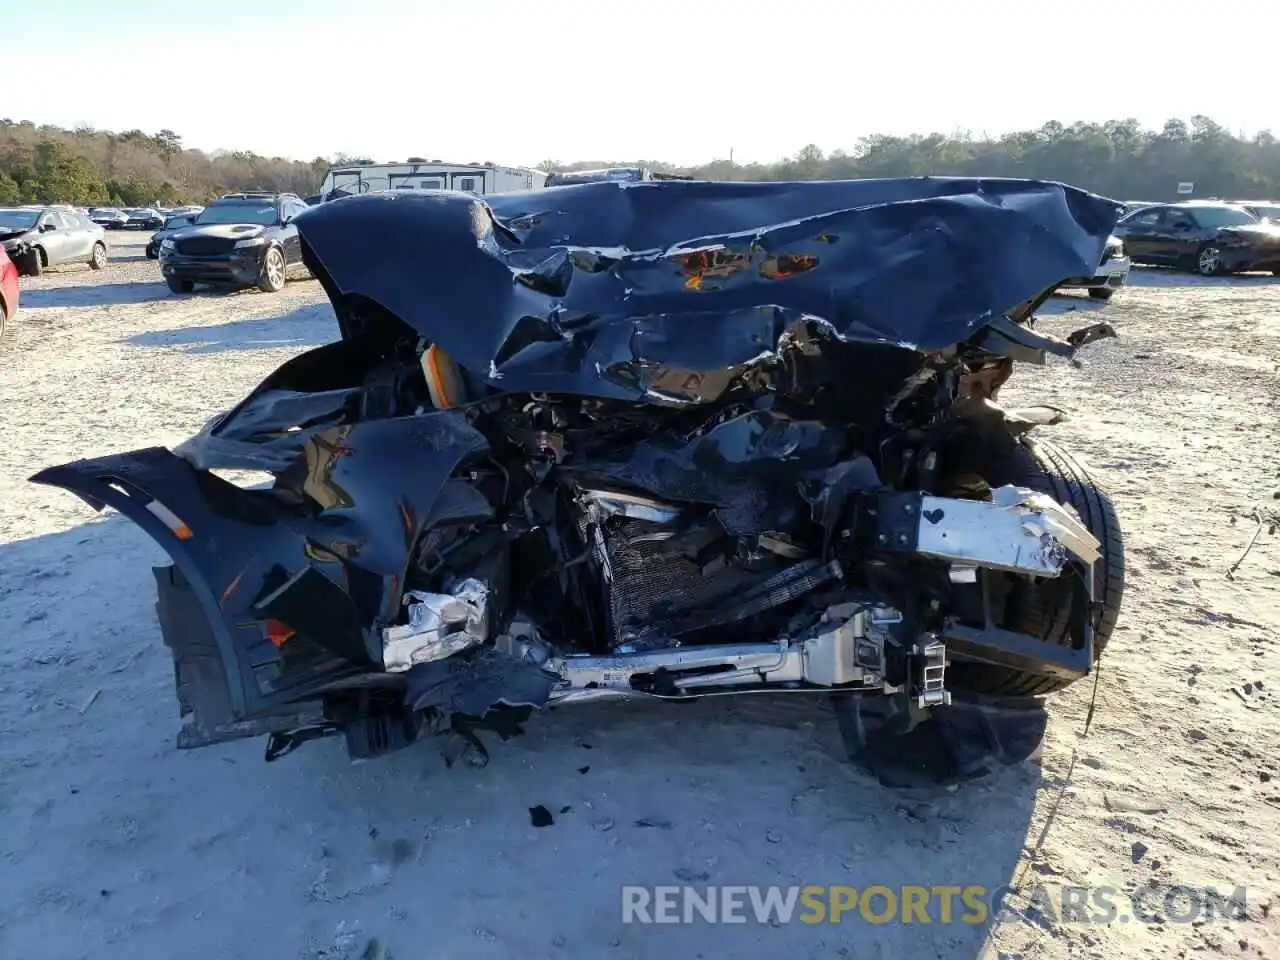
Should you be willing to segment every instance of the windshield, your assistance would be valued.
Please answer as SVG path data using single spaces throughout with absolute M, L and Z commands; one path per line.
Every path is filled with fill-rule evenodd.
M 1280 205 L 1274 204 L 1270 205 L 1253 205 L 1249 207 L 1250 211 L 1260 218 L 1272 220 L 1280 219 Z
M 172 230 L 191 225 L 194 219 L 190 214 L 185 216 L 171 217 L 164 222 L 163 230 Z
M 131 216 L 157 216 L 151 209 L 136 209 L 131 211 L 130 212 Z
M 270 204 L 265 205 L 248 203 L 229 203 L 227 204 L 215 204 L 208 207 L 196 218 L 195 223 L 200 225 L 211 224 L 249 224 L 270 225 L 277 222 L 277 212 L 275 206 Z
M 9 210 L 0 210 L 0 228 L 9 229 L 28 229 L 34 226 L 40 214 L 39 210 Z
M 120 211 L 113 208 L 96 208 L 91 211 L 91 216 L 111 217 L 121 215 Z
M 1225 207 L 1200 207 L 1191 209 L 1193 216 L 1204 227 L 1215 228 L 1248 225 L 1257 223 L 1258 219 L 1243 208 Z
M 1132 210 L 1121 217 L 1118 221 L 1119 226 L 1130 225 L 1138 221 L 1139 217 L 1149 212 L 1153 209 L 1150 205 L 1146 207 L 1139 207 Z

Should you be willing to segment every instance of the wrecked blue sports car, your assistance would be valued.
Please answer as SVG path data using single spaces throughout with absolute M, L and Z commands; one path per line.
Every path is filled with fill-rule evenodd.
M 806 183 L 603 182 L 487 198 L 449 192 L 353 196 L 311 209 L 297 219 L 305 261 L 332 300 L 342 339 L 290 359 L 239 404 L 176 449 L 151 448 L 48 468 L 31 478 L 124 513 L 163 546 L 174 562 L 156 570 L 159 623 L 174 660 L 184 748 L 264 734 L 270 760 L 317 736 L 343 735 L 352 758 L 372 757 L 434 733 L 482 758 L 481 729 L 508 735 L 537 706 L 613 698 L 674 700 L 771 691 L 829 697 L 851 757 L 893 783 L 968 778 L 1030 755 L 1044 732 L 1043 696 L 1090 673 L 1116 622 L 1123 585 L 1123 547 L 1111 502 L 1067 453 L 1028 434 L 1061 416 L 1053 408 L 1004 409 L 996 397 L 1016 365 L 1069 356 L 1112 329 L 1097 323 L 1062 339 L 1035 330 L 1033 312 L 1062 281 L 1094 271 L 1119 212 L 1115 203 L 1057 183 L 929 178 Z M 234 469 L 270 472 L 270 487 L 239 487 L 218 473 Z

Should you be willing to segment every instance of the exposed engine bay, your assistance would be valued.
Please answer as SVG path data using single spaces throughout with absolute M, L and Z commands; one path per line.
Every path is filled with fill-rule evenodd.
M 1115 332 L 1099 323 L 1062 340 L 1035 331 L 1033 313 L 1057 284 L 1096 265 L 1117 214 L 1113 203 L 1055 183 L 926 179 L 807 184 L 599 183 L 481 199 L 452 193 L 347 197 L 298 217 L 305 259 L 333 301 L 343 338 L 289 360 L 240 404 L 173 451 L 155 448 L 50 468 L 33 477 L 122 511 L 167 548 L 175 565 L 157 569 L 161 629 L 174 654 L 185 747 L 268 733 L 270 760 L 317 736 L 344 735 L 353 758 L 369 757 L 442 731 L 481 751 L 476 729 L 507 731 L 537 706 L 612 698 L 672 699 L 767 692 L 836 694 L 847 742 L 866 740 L 868 704 L 889 732 L 904 736 L 929 719 L 981 713 L 981 743 L 961 746 L 951 731 L 954 774 L 1012 748 L 995 717 L 1026 718 L 1025 696 L 1001 715 L 1000 699 L 1058 689 L 1093 669 L 1100 610 L 1095 567 L 1118 562 L 1119 545 L 1026 470 L 1030 430 L 1061 417 L 1054 409 L 1004 410 L 996 400 L 1016 361 L 1038 364 Z M 274 476 L 268 489 L 239 488 L 215 471 L 262 470 Z

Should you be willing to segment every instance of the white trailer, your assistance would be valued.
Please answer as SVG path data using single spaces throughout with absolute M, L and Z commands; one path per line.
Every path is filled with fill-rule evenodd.
M 491 164 L 454 164 L 413 159 L 404 163 L 352 164 L 330 168 L 322 182 L 318 197 L 328 200 L 347 195 L 390 190 L 454 190 L 483 195 L 540 188 L 544 186 L 547 176 L 544 172 L 526 168 L 508 167 Z

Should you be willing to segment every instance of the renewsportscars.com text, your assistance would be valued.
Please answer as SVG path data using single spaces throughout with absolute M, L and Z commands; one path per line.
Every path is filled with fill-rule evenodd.
M 1241 886 L 1224 893 L 1212 887 L 1166 886 L 1149 885 L 1128 891 L 1109 886 L 1039 886 L 1016 893 L 1010 886 L 991 889 L 978 885 L 906 885 L 894 887 L 875 885 L 860 889 L 850 886 L 624 886 L 621 893 L 623 923 L 759 923 L 777 926 L 797 922 L 812 924 L 851 922 L 878 924 L 984 924 L 1003 911 L 1032 911 L 1053 922 L 1094 924 L 1123 923 L 1188 923 L 1199 921 L 1247 919 L 1247 891 Z

